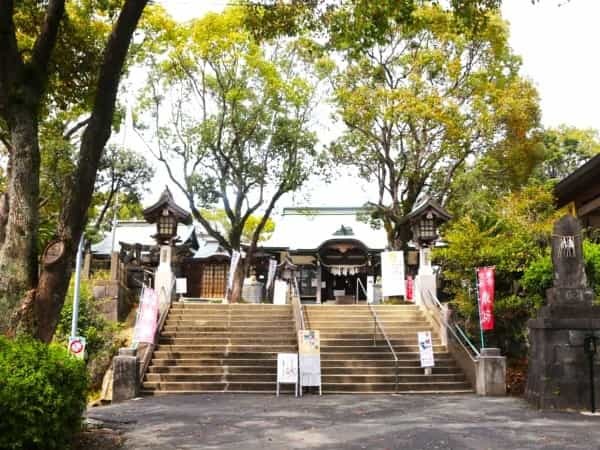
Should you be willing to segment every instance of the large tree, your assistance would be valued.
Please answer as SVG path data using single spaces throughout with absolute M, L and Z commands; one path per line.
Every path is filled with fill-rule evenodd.
M 153 111 L 153 119 L 149 125 L 154 143 L 151 149 L 165 166 L 172 181 L 185 196 L 195 219 L 229 252 L 244 250 L 245 255 L 235 274 L 230 300 L 234 302 L 239 300 L 244 277 L 258 241 L 278 200 L 286 193 L 296 190 L 310 175 L 316 156 L 316 136 L 310 129 L 312 109 L 315 105 L 317 76 L 311 74 L 310 65 L 304 62 L 305 48 L 297 41 L 258 42 L 244 26 L 245 12 L 239 8 L 230 8 L 221 14 L 209 14 L 201 19 L 182 26 L 171 24 L 167 32 L 173 38 L 168 41 L 166 59 L 158 60 L 150 67 L 151 71 L 140 109 Z M 227 218 L 227 227 L 216 226 L 206 209 L 222 208 Z M 242 242 L 249 223 L 256 214 L 260 217 L 248 241 Z
M 8 313 L 20 306 L 12 324 L 47 342 L 53 335 L 70 277 L 75 248 L 86 223 L 86 215 L 92 196 L 97 170 L 105 144 L 110 135 L 119 83 L 131 39 L 147 0 L 125 0 L 119 8 L 120 2 L 109 2 L 50 0 L 46 2 L 5 0 L 0 3 L 0 116 L 4 142 L 8 149 L 8 167 L 5 223 L 0 251 L 0 301 L 3 311 L 0 328 L 6 330 Z M 71 176 L 66 182 L 56 237 L 63 249 L 54 265 L 42 265 L 39 272 L 36 245 L 39 218 L 38 209 L 40 198 L 40 116 L 49 114 L 60 101 L 61 95 L 70 92 L 70 86 L 79 87 L 78 83 L 88 86 L 89 101 L 81 104 L 89 108 L 82 111 L 83 120 L 77 128 L 82 131 L 78 153 Z M 75 19 L 98 17 L 95 7 L 107 12 L 106 23 L 111 30 L 106 36 L 105 44 L 96 49 L 100 55 L 96 64 L 86 65 L 89 60 L 76 61 L 87 53 L 75 50 L 83 42 L 68 33 Z M 66 61 L 74 62 L 80 78 L 66 77 L 62 71 Z M 65 59 L 61 49 L 74 51 Z M 81 8 L 89 14 L 75 14 Z
M 422 194 L 430 194 L 444 204 L 451 195 L 455 176 L 481 156 L 493 151 L 503 158 L 515 158 L 526 161 L 535 148 L 532 140 L 539 113 L 536 93 L 531 84 L 519 76 L 520 59 L 512 54 L 508 45 L 507 25 L 497 16 L 491 14 L 476 28 L 470 29 L 450 11 L 432 2 L 423 2 L 411 14 L 411 21 L 391 22 L 373 45 L 343 48 L 340 73 L 335 81 L 335 101 L 339 117 L 346 126 L 344 133 L 331 148 L 339 160 L 357 167 L 361 176 L 377 186 L 377 201 L 371 204 L 374 218 L 382 222 L 387 233 L 389 247 L 399 249 L 410 239 L 410 231 L 401 221 Z

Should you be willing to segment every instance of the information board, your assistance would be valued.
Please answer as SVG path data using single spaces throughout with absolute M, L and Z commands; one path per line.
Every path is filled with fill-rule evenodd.
M 278 397 L 280 388 L 279 383 L 290 384 L 295 384 L 295 395 L 298 395 L 298 353 L 278 353 L 277 358 L 277 381 L 276 394 Z
M 322 394 L 320 354 L 320 334 L 318 330 L 301 330 L 298 332 L 299 340 L 299 366 L 300 380 L 299 389 L 302 397 L 302 387 L 319 387 L 319 393 Z
M 404 255 L 402 251 L 381 252 L 382 293 L 383 297 L 406 295 L 405 273 L 404 264 Z
M 434 356 L 432 340 L 430 331 L 422 331 L 417 333 L 418 335 L 418 341 L 420 356 L 421 367 L 423 368 L 434 367 L 435 363 L 434 360 Z

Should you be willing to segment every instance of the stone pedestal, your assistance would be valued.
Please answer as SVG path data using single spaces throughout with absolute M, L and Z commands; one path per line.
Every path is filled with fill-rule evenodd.
M 122 348 L 119 353 L 113 360 L 113 377 L 112 400 L 115 403 L 131 399 L 136 397 L 138 393 L 138 375 L 136 349 Z
M 500 355 L 500 348 L 482 348 L 480 354 L 477 367 L 477 375 L 476 390 L 477 394 L 485 396 L 502 396 L 506 395 L 506 357 Z
M 529 321 L 529 330 L 530 350 L 528 375 L 525 395 L 529 402 L 541 409 L 569 409 L 586 410 L 590 408 L 590 397 L 589 360 L 584 351 L 583 342 L 585 337 L 594 334 L 600 338 L 600 307 L 577 308 L 569 307 L 559 307 L 551 305 L 543 308 L 538 318 Z M 595 356 L 595 376 L 596 405 L 600 404 L 600 355 Z

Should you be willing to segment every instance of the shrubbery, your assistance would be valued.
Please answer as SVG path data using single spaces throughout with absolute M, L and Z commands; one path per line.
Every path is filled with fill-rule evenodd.
M 0 337 L 0 449 L 15 450 L 48 450 L 69 448 L 74 435 L 80 430 L 82 414 L 85 408 L 88 383 L 86 368 L 83 362 L 69 355 L 65 346 L 54 344 L 48 345 L 29 339 L 10 340 Z
M 100 312 L 94 300 L 89 282 L 82 280 L 80 285 L 79 316 L 78 325 L 79 335 L 85 337 L 87 342 L 86 353 L 86 359 L 90 379 L 91 389 L 96 390 L 100 388 L 104 374 L 109 366 L 112 358 L 122 344 L 117 335 L 120 328 L 119 324 L 107 320 Z M 70 335 L 73 306 L 73 283 L 71 283 L 60 318 L 55 335 L 55 341 L 66 346 Z

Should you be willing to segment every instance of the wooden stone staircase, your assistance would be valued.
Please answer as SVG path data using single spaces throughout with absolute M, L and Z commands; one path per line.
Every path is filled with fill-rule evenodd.
M 377 332 L 375 343 L 373 338 L 375 329 L 373 316 L 367 305 L 305 305 L 307 328 L 320 330 L 323 393 L 449 393 L 472 392 L 472 388 L 434 331 L 431 325 L 415 305 L 383 305 L 374 307 L 380 322 L 388 337 L 398 359 L 398 383 L 396 387 L 396 363 L 390 350 L 381 333 Z M 417 341 L 417 331 L 431 331 L 434 345 L 435 365 L 431 375 L 426 375 L 421 367 Z
M 142 394 L 148 395 L 173 393 L 226 392 L 248 393 L 253 392 L 275 393 L 276 375 L 277 352 L 297 352 L 297 342 L 291 306 L 243 304 L 228 305 L 183 303 L 176 302 L 172 305 L 142 385 Z

